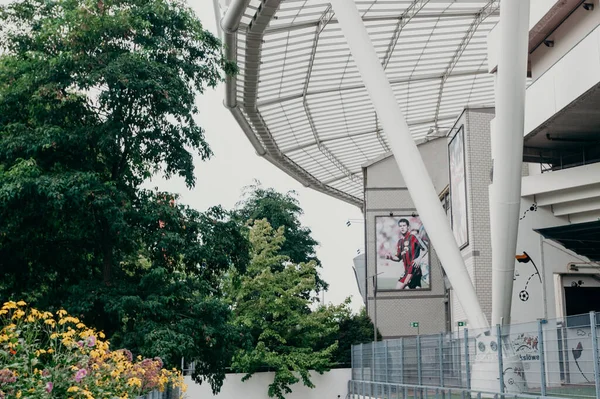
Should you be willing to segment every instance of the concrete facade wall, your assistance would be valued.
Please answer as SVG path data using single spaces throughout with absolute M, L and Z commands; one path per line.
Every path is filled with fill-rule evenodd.
M 384 339 L 402 336 L 416 335 L 417 330 L 409 325 L 415 320 L 420 323 L 419 334 L 433 334 L 446 330 L 445 291 L 440 262 L 433 248 L 430 252 L 431 282 L 431 290 L 409 290 L 377 293 L 377 325 Z M 395 216 L 416 214 L 415 207 L 393 157 L 389 155 L 373 162 L 364 168 L 365 186 L 365 232 L 367 265 L 368 309 L 369 314 L 374 320 L 375 308 L 373 276 L 377 274 L 376 266 L 375 217 L 380 216 L 389 216 L 392 212 Z M 442 191 L 447 185 L 448 177 L 447 144 L 443 138 L 419 145 L 419 149 L 438 192 Z
M 273 382 L 274 376 L 274 372 L 263 372 L 254 374 L 247 382 L 240 381 L 245 374 L 227 374 L 226 378 L 219 394 L 213 395 L 209 384 L 204 383 L 200 385 L 193 382 L 190 376 L 185 376 L 185 382 L 188 387 L 186 394 L 183 396 L 187 399 L 204 399 L 208 398 L 227 399 L 270 399 L 268 395 L 268 385 Z M 306 387 L 300 383 L 292 386 L 292 393 L 285 395 L 286 399 L 298 399 L 345 398 L 348 391 L 348 382 L 351 378 L 351 369 L 336 369 L 323 374 L 311 373 L 311 380 L 316 387 L 313 389 Z
M 460 128 L 464 128 L 466 174 L 468 239 L 468 243 L 461 251 L 468 271 L 475 286 L 476 292 L 483 310 L 489 319 L 491 312 L 491 247 L 489 213 L 489 200 L 488 187 L 490 183 L 490 173 L 492 165 L 490 139 L 490 123 L 494 116 L 494 108 L 471 108 L 465 110 L 457 120 L 448 138 L 448 142 Z M 452 305 L 452 325 L 456 326 L 458 321 L 466 321 L 466 316 L 458 301 L 454 291 L 452 291 L 451 301 Z

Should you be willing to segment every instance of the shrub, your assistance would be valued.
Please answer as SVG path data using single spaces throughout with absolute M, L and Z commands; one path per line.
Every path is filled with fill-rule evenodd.
M 65 310 L 58 310 L 56 314 L 27 307 L 24 301 L 14 302 L 10 301 L 3 304 L 0 310 L 0 399 L 11 398 L 55 398 L 92 399 L 135 398 L 156 389 L 163 390 L 169 385 L 185 390 L 182 376 L 175 368 L 171 371 L 164 369 L 162 361 L 158 358 L 150 359 L 134 358 L 128 350 L 110 350 L 110 345 L 103 333 L 87 327 L 78 318 L 68 315 Z

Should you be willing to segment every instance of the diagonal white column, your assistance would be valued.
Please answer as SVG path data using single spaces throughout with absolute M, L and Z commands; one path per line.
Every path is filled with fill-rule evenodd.
M 493 182 L 490 192 L 490 212 L 492 255 L 492 324 L 509 324 L 511 306 L 521 192 L 524 124 L 530 2 L 528 0 L 502 0 L 500 10 L 500 24 L 498 65 L 496 87 L 496 113 L 492 153 L 493 157 Z
M 402 112 L 396 101 L 394 94 L 353 0 L 331 0 L 331 4 L 348 44 L 363 81 L 372 101 L 397 163 L 421 219 L 440 259 L 460 303 L 468 318 L 470 328 L 477 329 L 489 328 L 489 324 L 481 308 L 472 283 L 438 197 Z

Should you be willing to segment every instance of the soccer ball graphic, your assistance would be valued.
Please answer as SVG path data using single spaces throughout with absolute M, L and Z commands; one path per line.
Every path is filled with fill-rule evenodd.
M 529 295 L 528 291 L 524 290 L 521 290 L 519 294 L 519 298 L 520 300 L 525 302 L 526 301 L 529 299 Z

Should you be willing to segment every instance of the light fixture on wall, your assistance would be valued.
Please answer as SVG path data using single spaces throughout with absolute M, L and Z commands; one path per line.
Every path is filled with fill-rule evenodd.
M 594 4 L 590 2 L 585 2 L 584 4 L 583 2 L 583 7 L 586 11 L 590 11 L 594 10 Z
M 545 46 L 550 48 L 554 47 L 554 41 L 552 40 L 544 40 L 544 42 L 543 42 Z

